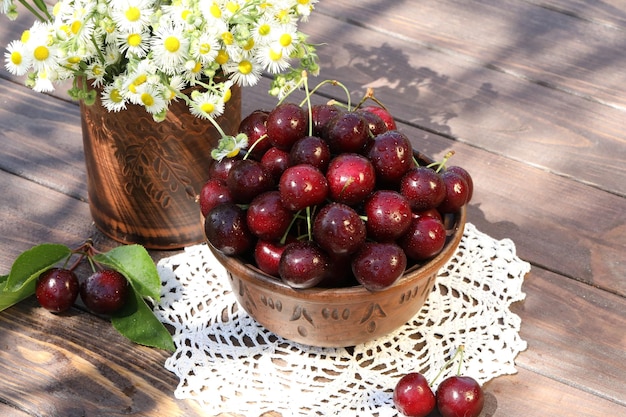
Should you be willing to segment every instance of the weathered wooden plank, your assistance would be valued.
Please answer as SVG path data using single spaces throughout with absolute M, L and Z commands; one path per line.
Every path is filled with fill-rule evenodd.
M 604 103 L 626 109 L 626 96 L 624 87 L 626 76 L 621 69 L 626 62 L 622 52 L 626 46 L 626 38 L 622 30 L 589 21 L 556 6 L 550 7 L 519 1 L 484 0 L 471 2 L 454 0 L 407 1 L 393 4 L 374 1 L 353 2 L 342 0 L 334 3 L 320 3 L 319 10 L 326 13 L 356 22 L 389 35 L 408 39 L 474 60 L 476 66 L 490 66 L 515 76 L 527 78 Z
M 530 3 L 574 16 L 578 18 L 587 20 L 591 22 L 616 28 L 626 28 L 626 8 L 621 0 L 524 0 Z
M 173 390 L 178 382 L 177 378 L 163 367 L 166 356 L 164 352 L 131 344 L 116 332 L 108 322 L 74 309 L 64 315 L 53 315 L 36 306 L 36 301 L 31 299 L 0 313 L 0 338 L 3 347 L 0 351 L 0 369 L 3 376 L 2 399 L 21 410 L 39 416 L 119 416 L 131 414 L 141 416 L 167 415 L 172 416 L 198 416 L 203 415 L 196 402 L 175 400 Z
M 446 54 L 426 48 L 406 38 L 400 39 L 385 33 L 357 28 L 334 18 L 317 15 L 307 27 L 314 41 L 331 45 L 319 49 L 322 60 L 322 77 L 344 81 L 356 97 L 363 94 L 368 86 L 376 87 L 376 94 L 398 118 L 412 124 L 464 142 L 544 169 L 622 195 L 626 195 L 626 170 L 622 162 L 626 156 L 623 133 L 625 112 L 516 78 L 481 66 L 458 55 Z M 336 6 L 336 14 L 351 14 L 353 9 Z
M 523 289 L 527 295 L 526 299 L 522 302 L 514 304 L 512 310 L 522 318 L 521 337 L 528 341 L 528 350 L 518 356 L 516 363 L 527 370 L 549 376 L 565 384 L 579 388 L 590 394 L 602 393 L 602 396 L 626 408 L 626 386 L 622 383 L 626 370 L 626 356 L 624 334 L 626 327 L 626 298 L 614 295 L 536 267 L 526 277 Z
M 626 407 L 577 389 L 571 386 L 524 369 L 518 369 L 518 374 L 496 378 L 485 386 L 486 400 L 482 416 L 504 417 L 517 416 L 566 416 L 587 417 L 610 416 L 626 415 Z
M 7 404 L 0 402 L 0 414 L 4 417 L 28 417 L 33 416 Z

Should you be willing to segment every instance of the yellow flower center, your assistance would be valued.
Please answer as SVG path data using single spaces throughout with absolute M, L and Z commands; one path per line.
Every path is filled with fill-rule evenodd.
M 234 14 L 235 13 L 239 10 L 240 6 L 236 3 L 231 1 L 227 3 L 226 7 L 228 11 Z
M 15 65 L 20 65 L 22 62 L 22 55 L 21 53 L 17 51 L 13 51 L 10 56 L 11 63 Z
M 134 6 L 131 6 L 126 10 L 125 15 L 126 19 L 131 22 L 135 22 L 140 19 L 141 15 L 141 13 L 140 9 Z
M 192 12 L 190 10 L 186 9 L 184 10 L 183 10 L 181 14 L 181 18 L 186 21 L 191 14 Z
M 292 37 L 290 34 L 286 33 L 282 35 L 281 35 L 279 39 L 279 42 L 281 46 L 286 47 L 290 46 L 292 42 Z
M 116 103 L 119 103 L 123 101 L 123 98 L 119 90 L 120 89 L 113 89 L 110 94 L 110 100 Z
M 49 56 L 49 49 L 45 46 L 39 46 L 37 47 L 36 47 L 33 54 L 35 59 L 39 60 L 37 61 L 42 61 L 46 60 Z
M 29 30 L 25 30 L 22 34 L 20 39 L 22 43 L 27 43 L 30 38 L 30 32 Z
M 221 14 L 222 14 L 221 10 L 216 2 L 213 2 L 213 3 L 210 8 L 210 12 L 212 16 L 218 19 L 221 18 Z
M 143 93 L 141 96 L 141 100 L 144 105 L 144 106 L 149 107 L 153 105 L 155 100 L 154 101 L 154 97 L 151 94 L 147 93 Z
M 259 35 L 264 36 L 266 36 L 270 34 L 271 30 L 271 26 L 268 24 L 264 24 L 260 26 L 259 25 L 258 31 Z
M 224 103 L 227 103 L 231 98 L 232 94 L 231 89 L 226 89 L 228 90 L 224 91 L 223 100 Z
M 216 58 L 216 62 L 221 65 L 222 65 L 226 64 L 229 60 L 230 58 L 228 54 L 225 50 L 220 50 L 217 55 Z
M 306 5 L 310 3 L 310 1 L 308 0 L 297 0 L 297 2 L 301 5 Z
M 214 104 L 206 102 L 201 105 L 201 110 L 206 113 L 209 114 L 211 114 L 215 109 L 215 108 Z
M 249 51 L 254 47 L 255 43 L 253 39 L 251 37 L 243 47 L 244 50 Z
M 81 60 L 81 58 L 77 56 L 73 56 L 75 57 L 69 57 L 67 60 L 68 63 L 73 64 L 78 64 Z
M 77 20 L 71 24 L 71 31 L 74 35 L 78 34 L 82 27 L 82 22 L 81 22 Z
M 206 54 L 208 54 L 211 50 L 211 48 L 210 44 L 206 43 L 202 43 L 199 47 L 199 53 L 203 55 Z
M 202 67 L 202 66 L 200 62 L 196 62 L 196 63 L 193 69 L 192 68 L 192 72 L 197 74 L 198 73 L 201 71 Z
M 228 32 L 224 32 L 221 36 L 223 41 L 225 45 L 232 45 L 234 41 L 234 35 L 230 32 L 226 31 Z
M 169 36 L 169 37 L 165 39 L 164 44 L 165 49 L 170 53 L 174 53 L 178 51 L 180 47 L 180 42 L 178 38 L 174 36 Z
M 238 69 L 241 74 L 246 75 L 251 73 L 253 68 L 252 64 L 248 61 L 246 60 L 244 60 L 240 62 L 238 66 Z
M 282 57 L 283 56 L 281 50 L 275 51 L 274 49 L 270 49 L 269 56 L 272 61 L 279 61 Z
M 140 34 L 134 33 L 129 35 L 128 36 L 127 41 L 130 46 L 135 47 L 141 44 L 142 39 Z

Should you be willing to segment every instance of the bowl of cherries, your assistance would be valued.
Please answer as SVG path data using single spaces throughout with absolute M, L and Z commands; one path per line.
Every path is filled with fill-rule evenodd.
M 245 137 L 245 146 L 239 153 L 232 144 L 220 144 L 223 157 L 215 159 L 199 198 L 207 241 L 212 252 L 227 271 L 231 287 L 241 307 L 260 324 L 277 335 L 302 344 L 324 347 L 347 347 L 376 339 L 402 326 L 418 312 L 432 290 L 437 273 L 454 254 L 463 234 L 467 205 L 473 190 L 472 179 L 464 168 L 447 165 L 449 155 L 438 163 L 414 149 L 409 138 L 397 129 L 393 118 L 382 105 L 359 106 L 349 109 L 332 103 L 311 105 L 282 102 L 270 110 L 255 110 L 241 121 L 238 138 Z

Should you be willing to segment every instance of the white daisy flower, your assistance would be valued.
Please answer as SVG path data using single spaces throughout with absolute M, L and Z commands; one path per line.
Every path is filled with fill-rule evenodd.
M 118 32 L 116 42 L 119 51 L 127 57 L 136 56 L 141 58 L 146 56 L 150 46 L 150 34 L 147 32 Z
M 284 53 L 288 56 L 293 52 L 296 46 L 298 39 L 297 26 L 289 24 L 281 25 L 273 32 L 274 39 L 277 44 L 282 48 Z
M 207 33 L 203 33 L 198 37 L 194 38 L 191 43 L 190 50 L 190 54 L 193 58 L 205 63 L 213 62 L 216 58 L 220 48 L 216 35 Z
M 283 52 L 283 48 L 275 42 L 274 43 L 260 48 L 259 60 L 264 69 L 265 70 L 272 74 L 276 74 L 281 72 L 290 67 L 287 55 Z
M 213 119 L 223 114 L 224 108 L 224 103 L 219 95 L 209 91 L 205 92 L 195 92 L 191 94 L 190 112 L 196 116 L 204 119 L 213 118 Z
M 54 28 L 50 24 L 36 23 L 29 32 L 26 43 L 24 42 L 25 48 L 33 67 L 36 72 L 48 70 L 58 65 L 57 52 L 58 47 L 53 43 L 51 42 Z
M 101 99 L 103 106 L 110 112 L 117 112 L 126 109 L 127 100 L 125 99 L 122 91 L 118 85 L 118 83 L 111 84 L 107 84 L 104 88 L 102 92 Z
M 225 71 L 234 82 L 243 87 L 256 85 L 261 76 L 262 70 L 262 65 L 253 59 L 240 59 L 235 61 L 231 61 L 224 66 Z
M 88 65 L 85 72 L 88 79 L 92 80 L 92 85 L 95 87 L 99 87 L 103 86 L 105 82 L 106 70 L 105 66 L 98 62 L 99 61 L 95 61 Z
M 181 27 L 173 25 L 161 25 L 154 34 L 151 41 L 151 48 L 153 55 L 152 57 L 155 63 L 164 73 L 172 75 L 179 71 L 180 67 L 188 60 L 189 44 L 189 39 L 185 37 Z
M 33 89 L 34 91 L 43 93 L 47 92 L 51 92 L 55 90 L 52 80 L 49 77 L 48 70 L 42 69 L 36 73 L 34 81 Z
M 272 16 L 268 16 L 264 15 L 252 26 L 251 33 L 253 38 L 256 44 L 261 45 L 265 45 L 271 43 L 273 39 L 272 35 L 275 30 L 279 27 L 279 22 Z
M 7 47 L 7 52 L 5 52 L 5 65 L 8 71 L 17 76 L 21 76 L 27 73 L 31 66 L 31 61 L 32 57 L 25 49 L 25 45 L 19 40 L 13 40 Z
M 144 83 L 138 87 L 136 96 L 138 99 L 136 103 L 145 107 L 146 111 L 154 115 L 163 112 L 167 107 L 167 102 L 164 96 L 164 90 L 162 84 Z
M 141 32 L 147 29 L 154 11 L 153 8 L 153 0 L 111 0 L 111 17 L 122 32 Z

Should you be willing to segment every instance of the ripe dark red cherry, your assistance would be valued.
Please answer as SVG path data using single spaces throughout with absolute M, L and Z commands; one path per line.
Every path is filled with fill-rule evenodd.
M 454 172 L 458 174 L 465 179 L 466 182 L 468 186 L 468 191 L 467 202 L 465 203 L 469 203 L 473 196 L 473 180 L 471 176 L 468 171 L 463 168 L 459 166 L 450 166 L 445 170 L 450 172 Z
M 442 202 L 446 195 L 446 187 L 444 181 L 440 175 L 432 169 L 422 166 L 410 169 L 402 178 L 400 182 L 400 193 L 406 197 L 414 211 L 421 211 L 437 207 Z
M 315 217 L 313 224 L 313 236 L 315 240 L 325 251 L 334 256 L 351 254 L 357 251 L 365 241 L 366 237 L 366 228 L 365 224 L 356 211 L 350 207 L 344 204 L 334 202 L 326 205 L 321 208 Z
M 234 163 L 242 159 L 241 153 L 240 153 L 234 157 L 224 158 L 220 160 L 213 160 L 209 168 L 208 179 L 218 179 L 222 180 L 226 182 L 229 173 Z
M 367 219 L 366 225 L 368 236 L 374 240 L 381 242 L 385 242 L 394 241 L 403 235 L 408 229 L 412 220 L 412 212 L 408 200 L 398 192 L 390 190 L 377 190 L 368 198 L 364 205 L 364 213 Z
M 284 206 L 293 211 L 297 211 L 307 207 L 323 203 L 328 194 L 328 183 L 322 172 L 318 169 L 308 164 L 302 164 L 288 167 L 281 177 L 279 183 L 279 192 Z
M 254 249 L 253 256 L 256 264 L 259 269 L 267 274 L 275 277 L 279 277 L 279 262 L 286 246 L 278 242 L 261 240 L 258 240 Z
M 421 374 L 416 372 L 405 374 L 398 382 L 394 390 L 393 399 L 395 407 L 404 415 L 408 417 L 425 417 L 431 413 L 435 408 L 436 402 L 436 398 L 425 377 Z
M 246 212 L 246 219 L 249 231 L 262 240 L 275 241 L 281 239 L 288 229 L 293 217 L 293 213 L 282 205 L 280 194 L 277 190 L 272 190 L 259 195 L 252 200 Z
M 467 376 L 451 376 L 441 382 L 437 390 L 436 396 L 437 408 L 443 417 L 478 417 L 483 409 L 484 403 L 484 394 L 478 382 L 472 378 Z
M 318 137 L 327 138 L 327 129 L 329 122 L 337 116 L 343 113 L 344 111 L 338 107 L 330 104 L 318 104 L 311 107 L 312 120 L 313 126 L 313 134 Z
M 35 294 L 40 305 L 47 310 L 56 313 L 67 311 L 74 303 L 79 293 L 79 282 L 74 272 L 63 268 L 52 268 L 40 274 L 37 280 Z
M 369 129 L 371 134 L 374 137 L 389 130 L 384 120 L 377 114 L 362 108 L 356 111 L 364 118 Z
M 215 178 L 211 178 L 202 186 L 198 199 L 202 215 L 206 216 L 211 209 L 220 203 L 233 201 L 229 190 L 224 180 Z
M 358 282 L 364 286 L 368 291 L 380 291 L 390 286 L 404 274 L 407 264 L 407 258 L 403 249 L 393 242 L 386 243 L 372 242 L 366 242 L 357 253 L 352 262 L 352 270 Z
M 247 204 L 255 197 L 264 192 L 271 190 L 274 186 L 275 182 L 269 170 L 259 162 L 251 159 L 246 159 L 235 162 L 229 172 L 226 183 L 233 201 L 240 204 Z
M 453 171 L 444 171 L 441 176 L 445 184 L 446 194 L 442 202 L 437 208 L 443 213 L 456 213 L 462 206 L 466 204 L 469 194 L 469 186 L 463 177 L 459 174 Z
M 395 121 L 393 117 L 389 112 L 389 111 L 382 107 L 370 105 L 371 106 L 365 106 L 360 108 L 361 111 L 366 111 L 378 115 L 382 119 L 386 126 L 387 130 L 396 130 L 397 128 Z
M 326 178 L 328 182 L 330 196 L 334 201 L 343 203 L 349 205 L 354 205 L 361 204 L 371 193 L 374 189 L 376 184 L 376 176 L 374 168 L 371 162 L 365 157 L 359 154 L 351 153 L 345 153 L 337 156 L 331 160 L 326 173 Z
M 431 217 L 413 217 L 412 221 L 405 235 L 400 238 L 398 242 L 407 255 L 407 257 L 416 261 L 423 261 L 432 258 L 440 252 L 445 244 L 446 236 L 446 232 L 442 223 L 436 219 Z
M 282 174 L 291 164 L 289 152 L 280 149 L 275 147 L 270 147 L 261 158 L 260 162 L 270 173 L 276 184 L 279 180 Z
M 254 159 L 259 160 L 264 153 L 271 147 L 271 144 L 267 137 L 263 137 L 267 134 L 267 129 L 265 124 L 268 117 L 268 112 L 263 110 L 255 110 L 243 119 L 240 123 L 238 131 L 245 134 L 248 139 L 248 149 L 252 148 L 251 155 Z
M 254 237 L 248 228 L 246 218 L 246 212 L 239 206 L 233 203 L 222 203 L 211 210 L 206 217 L 204 225 L 207 240 L 217 249 L 229 256 L 240 255 L 251 249 L 254 242 Z
M 338 116 L 331 120 L 327 128 L 327 140 L 332 154 L 351 153 L 357 153 L 362 151 L 369 139 L 369 128 L 364 118 L 358 112 L 346 112 Z
M 80 292 L 81 298 L 86 307 L 93 313 L 109 315 L 118 311 L 124 307 L 130 290 L 128 281 L 122 274 L 117 271 L 109 269 L 104 269 L 94 273 L 81 283 L 80 288 Z
M 326 141 L 317 136 L 305 136 L 297 141 L 290 150 L 289 158 L 292 165 L 305 164 L 309 164 L 314 166 L 323 172 L 325 172 L 331 159 L 330 149 Z
M 289 150 L 295 142 L 306 134 L 308 126 L 308 116 L 304 109 L 293 103 L 282 103 L 277 106 L 270 112 L 266 121 L 266 127 L 269 140 L 272 145 L 284 150 Z
M 394 130 L 379 135 L 375 138 L 368 151 L 368 157 L 372 163 L 375 169 L 377 177 L 382 184 L 397 184 L 405 173 L 414 166 L 413 157 L 412 146 L 408 138 L 403 134 Z
M 294 288 L 310 288 L 316 285 L 322 281 L 326 275 L 329 264 L 327 255 L 314 241 L 297 241 L 287 245 L 284 250 L 279 263 L 279 274 L 281 279 L 288 285 Z

